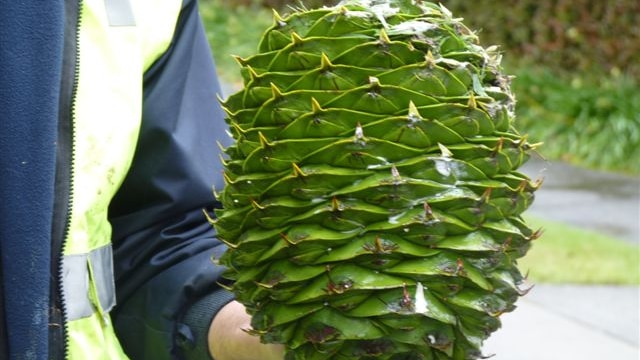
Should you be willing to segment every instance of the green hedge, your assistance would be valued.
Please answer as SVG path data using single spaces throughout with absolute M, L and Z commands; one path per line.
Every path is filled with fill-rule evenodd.
M 440 0 L 455 16 L 464 17 L 466 26 L 479 30 L 482 43 L 486 45 L 494 44 L 501 45 L 509 56 L 515 58 L 524 58 L 533 63 L 570 70 L 620 72 L 640 76 L 640 66 L 638 59 L 640 52 L 640 1 L 636 0 L 476 0 Z M 228 5 L 241 5 L 258 4 L 284 10 L 288 6 L 295 6 L 301 2 L 297 0 L 227 0 Z M 336 4 L 337 0 L 303 0 L 302 2 L 308 7 Z
M 512 89 L 517 96 L 516 119 L 518 128 L 523 132 L 528 134 L 532 142 L 545 142 L 539 149 L 542 155 L 551 160 L 562 160 L 586 167 L 610 170 L 633 174 L 640 174 L 640 106 L 640 87 L 637 79 L 621 75 L 609 75 L 597 77 L 592 75 L 566 73 L 559 73 L 545 67 L 521 67 L 508 70 L 516 75 L 512 83 Z
M 621 72 L 640 76 L 640 67 L 638 63 L 640 51 L 640 0 L 521 0 L 517 1 L 473 0 L 442 0 L 443 4 L 449 8 L 453 13 L 465 18 L 465 23 L 471 28 L 480 30 L 481 41 L 485 44 L 500 44 L 511 57 L 525 58 L 530 62 L 573 71 L 598 71 L 602 69 L 615 74 Z

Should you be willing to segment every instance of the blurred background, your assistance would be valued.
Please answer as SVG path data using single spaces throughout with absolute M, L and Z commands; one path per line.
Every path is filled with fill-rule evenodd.
M 488 341 L 486 352 L 497 352 L 496 360 L 583 360 L 600 359 L 639 360 L 640 218 L 640 0 L 441 0 L 440 2 L 477 33 L 483 46 L 498 45 L 503 52 L 503 71 L 514 76 L 512 88 L 517 97 L 516 126 L 532 143 L 544 142 L 522 170 L 533 178 L 544 178 L 544 183 L 525 217 L 533 227 L 544 228 L 544 233 L 520 264 L 536 287 L 519 302 L 520 311 L 505 315 L 503 328 Z M 283 15 L 300 5 L 299 1 L 271 0 L 200 0 L 200 8 L 226 96 L 242 86 L 238 67 L 232 55 L 244 57 L 255 53 L 260 36 L 273 22 L 272 7 Z M 337 1 L 305 0 L 306 8 L 335 5 Z

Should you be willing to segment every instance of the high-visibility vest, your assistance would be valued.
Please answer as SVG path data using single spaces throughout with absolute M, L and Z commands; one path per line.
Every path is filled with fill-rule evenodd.
M 182 0 L 82 0 L 80 11 L 77 68 L 77 89 L 72 103 L 73 133 L 73 152 L 69 227 L 63 251 L 62 266 L 62 290 L 66 313 L 67 359 L 118 360 L 127 358 L 114 333 L 109 314 L 115 303 L 115 291 L 111 243 L 111 228 L 107 216 L 109 203 L 123 181 L 132 161 L 141 123 L 143 73 L 169 48 L 181 7 Z

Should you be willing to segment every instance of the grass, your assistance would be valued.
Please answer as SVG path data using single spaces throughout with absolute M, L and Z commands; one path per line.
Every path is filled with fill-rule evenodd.
M 528 221 L 534 229 L 541 227 L 546 231 L 542 237 L 536 240 L 528 254 L 520 262 L 520 267 L 523 272 L 529 271 L 529 278 L 535 283 L 566 283 L 591 284 L 640 285 L 640 246 L 631 244 L 608 236 L 556 222 L 538 218 L 528 217 Z

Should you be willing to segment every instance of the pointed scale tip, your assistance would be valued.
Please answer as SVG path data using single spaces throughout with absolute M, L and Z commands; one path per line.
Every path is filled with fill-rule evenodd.
M 524 296 L 528 294 L 535 286 L 535 284 L 530 284 L 528 287 L 524 288 L 516 287 L 516 290 L 519 296 Z M 527 275 L 528 277 L 528 272 Z
M 410 101 L 408 109 L 408 116 L 409 120 L 413 121 L 417 121 L 422 119 L 421 115 L 419 111 L 413 102 L 414 101 Z
M 225 100 L 220 93 L 215 93 L 216 97 L 219 104 L 224 105 L 225 101 Z M 231 112 L 227 109 L 226 110 L 223 106 L 223 110 L 228 114 Z
M 375 93 L 379 93 L 381 90 L 381 85 L 380 81 L 377 77 L 371 76 L 369 78 L 370 90 L 374 92 Z
M 224 103 L 222 103 L 222 110 L 224 111 L 227 118 L 233 118 L 236 114 L 236 112 L 234 112 L 226 106 L 226 102 Z M 220 96 L 221 95 L 215 94 L 217 95 L 219 100 L 222 99 Z
M 271 146 L 271 145 L 268 140 L 261 131 L 258 134 L 261 146 L 261 148 L 265 149 Z
M 277 26 L 282 27 L 286 25 L 286 23 L 285 19 L 281 17 L 281 16 L 276 9 L 272 9 L 272 11 L 274 22 L 274 26 Z
M 212 185 L 211 188 L 212 194 L 213 194 L 215 199 L 220 199 L 221 193 L 219 193 L 215 187 L 215 185 Z
M 523 134 L 516 142 L 515 140 L 515 144 L 519 147 L 524 148 L 526 149 L 528 145 L 527 141 L 529 136 L 528 134 Z
M 218 140 L 216 140 L 216 144 L 221 152 L 224 152 L 225 148 L 223 144 Z
M 292 32 L 291 35 L 292 43 L 297 46 L 297 45 L 301 45 L 304 41 L 304 39 L 298 34 L 296 32 Z
M 326 53 L 322 52 L 321 57 L 321 63 L 320 70 L 324 72 L 332 69 L 334 65 L 331 62 Z
M 288 245 L 295 245 L 297 244 L 289 239 L 288 235 L 284 233 L 280 233 L 279 235 L 287 244 Z
M 523 179 L 518 185 L 515 190 L 516 193 L 522 193 L 526 191 L 528 187 L 529 183 L 529 180 L 525 179 Z
M 235 244 L 218 235 L 219 236 L 216 236 L 219 240 L 223 242 L 226 246 L 232 249 L 234 249 L 238 248 L 238 244 Z
M 424 291 L 425 289 L 422 283 L 421 282 L 417 282 L 416 286 L 415 299 L 414 312 L 417 313 L 423 314 L 427 314 L 429 310 L 428 307 L 428 303 L 426 299 Z
M 492 195 L 493 188 L 489 187 L 485 189 L 485 190 L 481 196 L 480 201 L 480 203 L 485 204 L 489 202 L 491 198 L 491 193 Z
M 396 166 L 394 165 L 392 165 L 391 168 L 391 174 L 393 179 L 395 180 L 399 180 L 401 177 L 399 172 Z
M 241 330 L 249 335 L 253 336 L 254 337 L 259 337 L 265 335 L 267 332 L 268 331 L 256 330 L 252 328 L 242 328 Z
M 272 97 L 272 99 L 278 99 L 283 97 L 283 94 L 281 90 L 273 83 L 271 83 Z
M 235 181 L 225 172 L 223 172 L 223 179 L 225 183 L 225 185 L 231 185 L 235 183 Z
M 545 232 L 544 228 L 541 227 L 534 231 L 527 240 L 532 241 L 539 239 L 544 233 Z
M 425 218 L 428 220 L 434 220 L 435 218 L 435 216 L 431 207 L 428 203 L 428 202 L 425 201 L 423 205 Z
M 258 79 L 259 78 L 259 74 L 256 72 L 254 68 L 249 65 L 247 65 L 246 68 L 250 76 L 250 81 L 252 82 Z
M 513 237 L 512 236 L 508 236 L 506 240 L 500 245 L 499 246 L 499 250 L 504 253 L 506 253 L 511 249 L 513 241 Z
M 444 145 L 440 143 L 438 143 L 438 146 L 441 152 L 441 156 L 446 158 L 450 158 L 453 157 L 453 153 Z
M 503 149 L 504 145 L 504 137 L 500 137 L 497 142 L 495 147 L 494 148 L 492 153 L 491 154 L 492 157 L 496 157 Z
M 337 197 L 335 195 L 332 199 L 332 211 L 334 212 L 341 211 L 342 209 L 341 204 Z
M 206 219 L 210 225 L 214 225 L 217 223 L 217 219 L 212 217 L 206 209 L 202 209 L 202 211 Z
M 312 107 L 312 111 L 315 115 L 316 114 L 323 111 L 323 110 L 319 102 L 313 97 L 311 99 Z
M 293 176 L 296 177 L 305 177 L 308 175 L 303 172 L 303 171 L 296 163 L 292 163 L 293 171 Z
M 465 266 L 463 261 L 461 258 L 457 258 L 456 261 L 456 270 L 455 274 L 466 274 Z
M 247 64 L 247 60 L 239 56 L 235 55 L 231 55 L 234 59 L 241 67 L 245 67 Z
M 467 106 L 472 109 L 476 109 L 478 106 L 475 94 L 472 91 L 469 96 L 469 100 L 468 101 Z
M 220 282 L 216 282 L 217 285 L 221 288 L 227 291 L 231 292 L 233 291 L 233 287 L 226 284 L 224 284 Z
M 439 3 L 440 10 L 441 12 L 446 18 L 451 19 L 453 16 L 452 12 L 441 3 Z
M 355 134 L 354 134 L 356 142 L 364 139 L 364 132 L 360 122 L 357 122 L 355 130 Z
M 263 210 L 266 208 L 260 204 L 252 198 L 250 198 L 250 202 L 253 208 L 257 210 Z
M 219 154 L 219 159 L 222 165 L 226 167 L 228 165 L 228 161 L 226 160 L 222 154 Z
M 254 281 L 254 284 L 261 288 L 266 289 L 272 289 L 277 283 L 276 284 L 264 283 L 258 281 Z M 246 332 L 253 335 L 258 335 L 266 332 L 259 332 L 252 329 L 242 329 Z
M 391 39 L 389 37 L 387 33 L 384 29 L 381 29 L 379 35 L 379 42 L 382 44 L 387 44 L 391 43 Z
M 432 68 L 436 65 L 436 61 L 431 50 L 428 50 L 427 54 L 425 56 L 425 62 L 428 68 Z
M 231 122 L 230 129 L 231 129 L 235 131 L 238 137 L 243 137 L 244 139 L 246 132 L 247 134 L 247 130 L 245 130 L 238 124 L 234 122 L 232 124 Z
M 539 178 L 538 178 L 533 182 L 532 187 L 534 191 L 539 189 L 542 185 L 544 182 L 545 177 L 541 177 Z
M 544 142 L 538 142 L 536 143 L 527 143 L 529 149 L 534 150 L 536 150 L 544 144 Z

